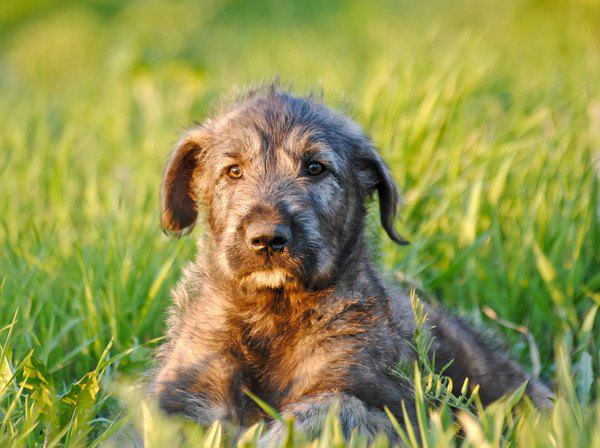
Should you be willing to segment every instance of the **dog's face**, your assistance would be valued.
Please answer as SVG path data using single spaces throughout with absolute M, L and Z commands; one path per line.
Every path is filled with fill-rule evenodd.
M 193 225 L 197 216 L 197 200 L 199 196 L 206 210 L 208 236 L 213 250 L 214 261 L 226 276 L 249 288 L 319 288 L 329 284 L 363 236 L 365 201 L 375 189 L 379 192 L 383 225 L 392 239 L 399 243 L 404 243 L 392 226 L 397 204 L 397 192 L 387 168 L 359 127 L 350 120 L 310 100 L 271 90 L 247 99 L 222 116 L 212 119 L 185 135 L 174 152 L 167 166 L 163 188 L 163 225 L 166 230 L 178 233 Z

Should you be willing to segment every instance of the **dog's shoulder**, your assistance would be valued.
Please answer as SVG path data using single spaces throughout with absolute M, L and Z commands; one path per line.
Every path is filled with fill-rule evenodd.
M 387 282 L 385 287 L 388 304 L 390 311 L 391 317 L 398 327 L 403 337 L 409 338 L 413 335 L 416 326 L 414 313 L 412 307 L 409 290 L 403 287 Z
M 199 329 L 205 331 L 215 331 L 227 325 L 228 315 L 232 309 L 226 294 L 218 288 L 216 280 L 212 276 L 203 259 L 199 256 L 197 259 L 187 264 L 183 271 L 180 279 L 176 285 L 171 291 L 172 303 L 169 309 L 169 316 L 168 323 L 169 333 L 173 336 L 180 334 L 185 328 L 195 331 Z
M 410 286 L 403 284 L 399 284 L 389 273 L 383 272 L 379 272 L 374 269 L 369 269 L 365 275 L 364 280 L 358 284 L 358 289 L 363 295 L 368 294 L 374 294 L 378 296 L 378 300 L 383 305 L 385 317 L 391 321 L 399 330 L 403 337 L 411 337 L 415 328 L 415 320 L 410 297 Z

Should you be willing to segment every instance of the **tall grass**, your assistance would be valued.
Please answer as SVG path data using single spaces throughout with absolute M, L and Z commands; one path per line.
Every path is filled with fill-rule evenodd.
M 413 244 L 396 248 L 377 229 L 376 213 L 371 220 L 373 251 L 379 266 L 481 323 L 502 333 L 512 354 L 530 369 L 532 348 L 539 350 L 541 377 L 554 383 L 559 397 L 554 411 L 541 416 L 519 393 L 485 410 L 460 398 L 462 385 L 454 385 L 450 395 L 447 378 L 428 372 L 425 359 L 413 375 L 421 425 L 411 431 L 427 446 L 588 446 L 600 444 L 598 386 L 600 336 L 594 326 L 600 298 L 600 224 L 598 184 L 592 163 L 600 150 L 600 8 L 593 0 L 423 1 L 176 1 L 5 1 L 0 9 L 0 446 L 96 446 L 134 420 L 152 446 L 176 445 L 183 430 L 190 446 L 218 446 L 229 441 L 227 427 L 200 428 L 187 422 L 165 420 L 148 402 L 141 405 L 129 385 L 150 365 L 150 354 L 163 333 L 168 290 L 194 252 L 193 238 L 169 241 L 158 229 L 157 191 L 164 160 L 180 129 L 195 119 L 202 119 L 221 92 L 278 75 L 301 91 L 321 88 L 328 102 L 355 116 L 373 136 L 403 189 L 405 204 L 398 225 Z M 322 446 L 344 445 L 333 412 L 318 443 Z M 249 430 L 243 441 L 252 447 L 262 427 Z M 397 415 L 409 446 L 415 440 Z M 494 311 L 500 319 L 487 319 L 484 306 Z M 511 321 L 517 332 L 498 323 Z

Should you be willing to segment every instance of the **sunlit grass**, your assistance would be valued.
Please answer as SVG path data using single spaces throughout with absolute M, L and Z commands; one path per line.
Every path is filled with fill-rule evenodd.
M 177 446 L 184 432 L 188 446 L 218 446 L 231 440 L 230 427 L 205 428 L 160 416 L 150 402 L 140 405 L 138 389 L 131 386 L 150 365 L 150 354 L 162 335 L 169 290 L 194 252 L 193 237 L 170 241 L 158 228 L 158 185 L 167 153 L 185 124 L 202 119 L 221 92 L 278 75 L 303 91 L 322 88 L 326 101 L 355 116 L 374 138 L 404 191 L 405 204 L 398 226 L 413 244 L 395 248 L 377 229 L 377 214 L 372 214 L 370 233 L 378 265 L 457 310 L 467 312 L 472 320 L 503 334 L 511 353 L 531 370 L 531 347 L 539 350 L 542 377 L 554 383 L 559 397 L 554 411 L 542 416 L 517 394 L 485 410 L 460 398 L 462 385 L 453 385 L 449 395 L 447 379 L 428 371 L 425 359 L 413 373 L 421 424 L 411 431 L 428 446 L 589 446 L 600 441 L 600 403 L 597 398 L 600 339 L 594 327 L 600 296 L 600 225 L 598 182 L 591 163 L 600 150 L 600 11 L 593 1 L 507 1 L 395 2 L 385 0 L 342 2 L 160 2 L 5 2 L 0 11 L 0 446 L 81 446 L 101 443 L 135 422 L 151 446 Z M 318 446 L 343 446 L 333 413 Z M 484 306 L 527 331 L 512 331 L 485 317 Z M 246 446 L 254 446 L 262 427 L 256 426 L 244 436 Z M 414 442 L 400 415 L 396 416 L 409 446 Z

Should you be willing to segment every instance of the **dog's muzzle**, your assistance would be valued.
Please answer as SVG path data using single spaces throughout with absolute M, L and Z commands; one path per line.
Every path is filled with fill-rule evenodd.
M 250 224 L 246 228 L 245 237 L 248 248 L 252 251 L 259 254 L 263 253 L 266 255 L 283 251 L 291 242 L 292 236 L 291 229 L 286 225 L 278 223 L 268 222 L 255 222 Z

